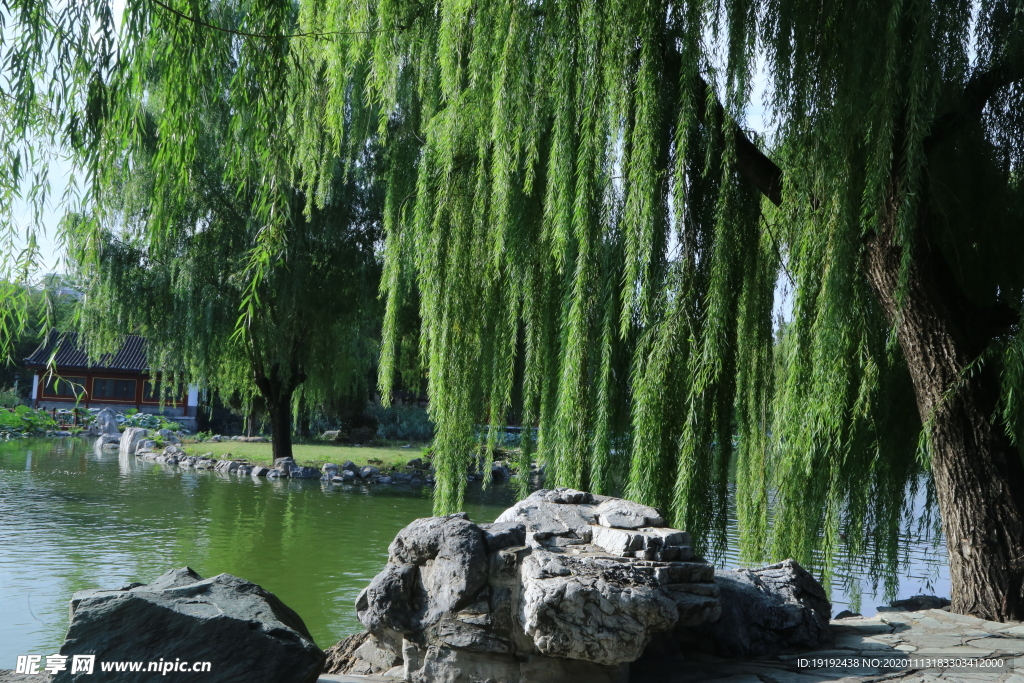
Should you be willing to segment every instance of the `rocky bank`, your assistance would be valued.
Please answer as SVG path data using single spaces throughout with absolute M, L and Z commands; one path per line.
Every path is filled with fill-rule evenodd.
M 279 458 L 269 467 L 253 464 L 243 459 L 214 459 L 211 454 L 198 456 L 186 454 L 175 434 L 169 430 L 161 430 L 154 434 L 143 428 L 128 428 L 120 434 L 103 433 L 98 436 L 94 446 L 97 451 L 117 450 L 121 458 L 134 457 L 141 460 L 184 469 L 207 470 L 238 476 L 265 477 L 271 479 L 313 479 L 322 481 L 328 487 L 360 485 L 401 486 L 421 487 L 434 485 L 434 472 L 429 462 L 418 458 L 410 459 L 404 471 L 384 472 L 372 465 L 358 466 L 350 460 L 341 465 L 327 463 L 322 468 L 299 466 L 293 458 Z M 507 482 L 513 475 L 509 468 L 501 463 L 493 463 L 489 475 L 491 483 Z M 466 475 L 470 481 L 483 479 L 484 474 L 478 472 Z

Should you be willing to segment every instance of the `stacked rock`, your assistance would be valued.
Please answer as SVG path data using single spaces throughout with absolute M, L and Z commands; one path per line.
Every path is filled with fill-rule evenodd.
M 571 680 L 599 683 L 625 680 L 629 662 L 638 659 L 655 635 L 717 619 L 721 610 L 712 566 L 692 554 L 687 533 L 667 528 L 657 510 L 627 501 L 568 489 L 541 490 L 504 512 L 494 524 L 475 524 L 464 514 L 416 520 L 400 532 L 390 546 L 388 564 L 357 599 L 357 613 L 368 634 L 343 642 L 331 650 L 332 673 L 383 674 L 410 681 L 488 680 L 497 683 L 542 683 Z

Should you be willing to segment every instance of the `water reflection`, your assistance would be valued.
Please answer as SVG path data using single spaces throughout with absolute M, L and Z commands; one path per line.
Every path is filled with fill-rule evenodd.
M 843 541 L 837 549 L 830 598 L 833 605 L 833 615 L 848 609 L 870 616 L 875 614 L 878 606 L 884 605 L 892 599 L 900 599 L 923 594 L 950 597 L 950 581 L 947 553 L 936 516 L 928 513 L 929 507 L 924 486 L 918 484 L 908 501 L 912 523 L 901 531 L 899 545 L 900 551 L 898 571 L 889 574 L 880 568 L 886 564 L 882 555 L 884 551 L 871 542 L 866 543 L 865 556 L 851 555 Z M 730 484 L 727 535 L 728 546 L 723 558 L 717 561 L 718 566 L 733 568 L 750 565 L 741 562 L 738 550 L 739 536 L 735 506 L 735 486 Z M 877 566 L 872 572 L 872 563 Z

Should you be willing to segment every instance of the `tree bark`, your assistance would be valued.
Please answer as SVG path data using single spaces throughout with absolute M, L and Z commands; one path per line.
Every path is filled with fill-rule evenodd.
M 291 404 L 295 389 L 305 380 L 305 375 L 295 362 L 291 364 L 290 371 L 284 377 L 279 363 L 275 363 L 269 373 L 262 373 L 258 367 L 254 374 L 254 380 L 266 403 L 268 415 L 271 424 L 273 460 L 292 457 L 292 415 Z
M 281 389 L 273 400 L 267 396 L 268 409 L 271 425 L 273 459 L 286 458 L 292 458 L 292 421 L 291 402 L 293 391 Z
M 998 372 L 983 366 L 964 371 L 989 345 L 992 336 L 952 290 L 951 278 L 943 277 L 941 259 L 919 238 L 914 248 L 900 301 L 900 273 L 902 248 L 895 244 L 891 228 L 868 238 L 865 273 L 890 322 L 895 321 L 896 331 L 914 386 L 918 409 L 930 439 L 931 462 L 949 558 L 953 611 L 995 621 L 1024 620 L 1024 464 L 1017 448 L 1012 444 L 1003 425 L 994 421 L 1000 390 Z

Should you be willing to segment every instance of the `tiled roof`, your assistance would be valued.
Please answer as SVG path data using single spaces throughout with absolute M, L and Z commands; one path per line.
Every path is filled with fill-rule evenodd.
M 83 368 L 141 372 L 148 370 L 145 339 L 137 335 L 128 335 L 121 347 L 116 353 L 102 355 L 96 363 L 90 363 L 87 354 L 79 345 L 77 333 L 62 333 L 52 332 L 49 336 L 25 361 L 27 366 L 45 367 L 48 363 L 56 347 L 55 365 L 59 368 Z

